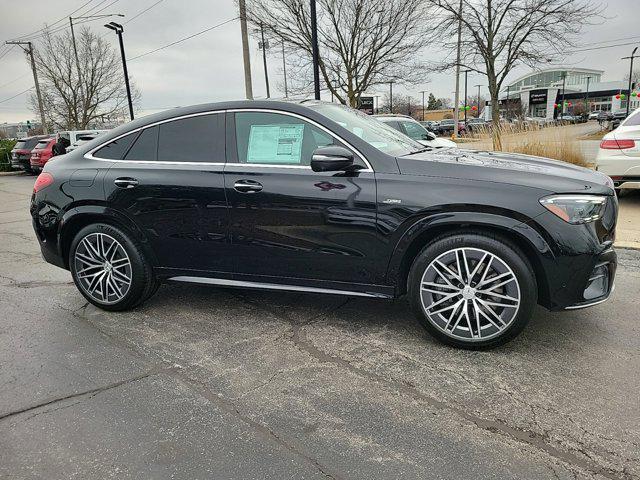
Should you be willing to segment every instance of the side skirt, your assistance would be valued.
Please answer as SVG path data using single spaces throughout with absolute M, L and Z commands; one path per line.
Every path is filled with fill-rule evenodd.
M 293 291 L 302 292 L 339 295 L 367 297 L 372 298 L 393 298 L 393 296 L 381 293 L 363 292 L 344 290 L 294 285 L 244 281 L 227 279 L 192 276 L 174 276 L 166 279 L 169 281 L 206 284 L 239 288 L 244 288 Z

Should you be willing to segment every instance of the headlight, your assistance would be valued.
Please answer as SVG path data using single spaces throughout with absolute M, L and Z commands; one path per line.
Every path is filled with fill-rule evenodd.
M 551 212 L 565 221 L 571 224 L 580 224 L 592 222 L 602 217 L 607 197 L 606 196 L 586 195 L 555 195 L 540 199 L 540 203 Z

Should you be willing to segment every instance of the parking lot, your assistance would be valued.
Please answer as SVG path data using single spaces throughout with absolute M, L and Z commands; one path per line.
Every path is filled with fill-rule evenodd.
M 468 352 L 442 346 L 427 336 L 413 318 L 405 302 L 167 284 L 152 299 L 132 312 L 108 313 L 89 306 L 75 288 L 68 272 L 43 263 L 27 211 L 34 177 L 0 175 L 0 478 L 331 478 L 336 479 L 447 478 L 640 478 L 640 342 L 637 307 L 640 290 L 640 250 L 620 249 L 616 289 L 610 301 L 587 310 L 552 313 L 539 309 L 523 335 L 505 347 L 489 352 Z M 624 204 L 639 203 L 633 194 Z

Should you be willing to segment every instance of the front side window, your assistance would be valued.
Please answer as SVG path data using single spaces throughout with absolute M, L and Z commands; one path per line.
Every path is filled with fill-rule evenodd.
M 133 145 L 125 155 L 125 160 L 146 161 L 156 161 L 158 152 L 158 135 L 159 127 L 157 126 L 150 127 L 143 130 L 135 141 Z
M 309 166 L 314 151 L 319 147 L 337 144 L 331 135 L 306 121 L 289 115 L 260 112 L 237 112 L 235 116 L 237 152 L 239 163 L 270 165 L 297 166 Z
M 332 120 L 359 137 L 370 145 L 384 153 L 396 156 L 409 154 L 424 149 L 424 146 L 407 137 L 407 136 L 388 125 L 366 114 L 342 105 L 319 103 L 307 105 L 312 109 Z
M 116 160 L 121 160 L 140 132 L 135 132 L 124 136 L 107 144 L 95 152 L 93 156 L 97 158 Z

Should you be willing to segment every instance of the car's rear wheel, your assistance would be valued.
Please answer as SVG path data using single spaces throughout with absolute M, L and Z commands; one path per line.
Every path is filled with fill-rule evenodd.
M 97 223 L 83 228 L 75 237 L 69 251 L 69 265 L 75 284 L 84 297 L 93 304 L 105 310 L 117 311 L 129 309 L 146 300 L 157 290 L 157 281 L 154 277 L 151 267 L 137 242 L 122 230 L 112 225 Z
M 491 348 L 505 343 L 516 337 L 528 323 L 537 302 L 537 290 L 535 276 L 529 263 L 520 250 L 505 239 L 481 233 L 463 233 L 438 238 L 424 249 L 415 260 L 409 274 L 409 295 L 413 310 L 424 327 L 438 340 L 454 346 L 472 349 Z

